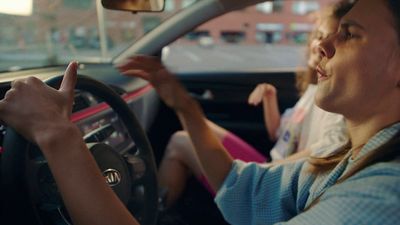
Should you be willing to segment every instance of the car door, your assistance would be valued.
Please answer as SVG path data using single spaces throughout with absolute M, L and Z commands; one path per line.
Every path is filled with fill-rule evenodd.
M 264 122 L 262 105 L 252 106 L 248 104 L 248 96 L 259 83 L 269 83 L 274 85 L 278 89 L 279 106 L 281 113 L 287 108 L 293 106 L 297 99 L 297 92 L 294 85 L 295 77 L 294 72 L 255 72 L 249 71 L 247 72 L 219 72 L 197 73 L 179 73 L 178 77 L 186 87 L 191 94 L 200 102 L 207 118 L 212 121 L 237 135 L 249 143 L 263 154 L 267 156 L 274 143 L 268 137 Z

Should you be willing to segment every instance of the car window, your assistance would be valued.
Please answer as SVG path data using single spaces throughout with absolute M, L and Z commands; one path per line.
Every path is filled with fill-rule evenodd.
M 63 64 L 71 60 L 77 60 L 81 62 L 106 62 L 129 46 L 144 34 L 158 25 L 167 18 L 183 8 L 193 4 L 195 0 L 167 0 L 164 12 L 152 13 L 135 13 L 107 10 L 102 8 L 99 0 L 0 0 L 0 71 L 15 70 L 52 65 Z
M 332 0 L 320 0 L 289 1 L 277 0 L 279 1 L 261 3 L 247 8 L 226 14 L 196 28 L 164 49 L 163 54 L 163 60 L 171 69 L 180 72 L 217 71 L 264 70 L 295 70 L 303 66 L 306 46 L 309 34 L 314 28 L 314 22 L 316 18 L 316 11 L 333 2 Z

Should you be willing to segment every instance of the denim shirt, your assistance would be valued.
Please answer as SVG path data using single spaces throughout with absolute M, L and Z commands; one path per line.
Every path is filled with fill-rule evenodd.
M 356 164 L 357 160 L 388 141 L 400 130 L 400 122 L 382 130 L 373 136 L 362 149 L 354 160 L 350 159 L 351 152 L 332 170 L 323 174 L 313 175 L 308 170 L 310 165 L 305 159 L 291 164 L 277 165 L 246 163 L 238 160 L 234 161 L 232 168 L 221 187 L 218 191 L 215 200 L 225 219 L 233 225 L 240 224 L 246 225 L 255 224 L 368 224 L 400 224 L 400 159 L 394 159 L 394 161 L 377 163 L 360 171 L 346 180 L 342 183 L 334 185 L 338 179 Z M 306 207 L 323 193 L 318 203 L 308 210 L 303 212 Z

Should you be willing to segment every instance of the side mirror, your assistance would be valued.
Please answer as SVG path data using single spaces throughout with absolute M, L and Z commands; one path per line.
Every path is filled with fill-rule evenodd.
M 165 3 L 165 0 L 101 0 L 103 7 L 107 9 L 118 10 L 137 12 L 158 12 L 163 11 Z

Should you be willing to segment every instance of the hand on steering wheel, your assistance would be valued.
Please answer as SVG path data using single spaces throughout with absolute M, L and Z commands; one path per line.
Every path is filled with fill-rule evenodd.
M 12 83 L 11 91 L 0 104 L 0 110 L 4 114 L 1 118 L 9 125 L 3 143 L 5 151 L 2 155 L 1 174 L 2 223 L 11 224 L 49 224 L 58 224 L 60 218 L 66 221 L 62 212 L 63 203 L 58 201 L 59 193 L 49 170 L 47 162 L 43 155 L 31 142 L 41 144 L 49 132 L 57 132 L 57 128 L 62 128 L 70 125 L 69 116 L 71 112 L 75 82 L 77 77 L 76 89 L 90 93 L 107 103 L 112 109 L 125 126 L 128 135 L 134 144 L 129 151 L 129 158 L 126 154 L 122 155 L 111 146 L 101 143 L 94 144 L 90 151 L 103 175 L 110 172 L 119 173 L 121 181 L 112 184 L 112 188 L 120 199 L 142 224 L 154 224 L 157 217 L 157 192 L 156 169 L 152 150 L 145 134 L 136 118 L 126 103 L 120 96 L 107 86 L 95 80 L 84 76 L 76 75 L 76 63 L 71 63 L 68 68 L 64 79 L 60 75 L 45 82 L 50 86 L 57 87 L 62 83 L 60 89 L 56 90 L 49 87 L 36 78 L 30 78 Z M 137 172 L 133 162 L 140 164 L 141 171 Z M 68 138 L 73 137 L 65 137 L 65 142 L 69 142 Z

